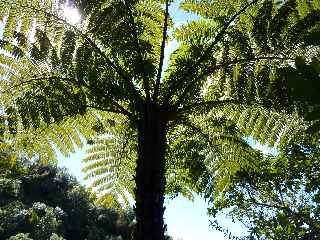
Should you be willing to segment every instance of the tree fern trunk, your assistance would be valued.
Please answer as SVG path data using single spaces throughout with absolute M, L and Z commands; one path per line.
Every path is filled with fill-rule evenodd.
M 138 123 L 138 155 L 136 173 L 136 209 L 135 209 L 137 221 L 135 240 L 165 240 L 164 234 L 165 230 L 163 215 L 164 211 L 165 170 L 165 156 L 166 134 L 166 121 L 163 120 L 160 111 L 155 107 L 151 106 L 147 106 L 143 109 L 143 113 Z

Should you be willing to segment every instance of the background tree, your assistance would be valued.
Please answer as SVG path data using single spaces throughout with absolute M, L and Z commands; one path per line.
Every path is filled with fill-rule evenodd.
M 35 239 L 39 240 L 80 239 L 104 240 L 109 239 L 130 239 L 134 228 L 133 215 L 132 211 L 123 209 L 113 209 L 94 204 L 94 197 L 89 194 L 73 177 L 67 174 L 64 170 L 49 166 L 34 165 L 20 160 L 8 166 L 8 157 L 2 154 L 0 164 L 0 216 L 1 220 L 0 227 L 0 239 Z
M 319 22 L 320 18 L 318 1 L 287 1 L 277 2 L 269 0 L 237 1 L 185 1 L 180 4 L 183 9 L 199 14 L 199 20 L 188 23 L 176 31 L 174 37 L 181 42 L 178 48 L 171 56 L 168 69 L 164 72 L 164 51 L 168 37 L 167 30 L 172 24 L 169 12 L 170 2 L 148 1 L 106 1 L 82 0 L 72 2 L 82 14 L 82 22 L 72 26 L 65 17 L 59 1 L 35 1 L 3 0 L 0 6 L 0 14 L 6 17 L 1 46 L 4 51 L 1 61 L 4 112 L 18 123 L 18 127 L 11 129 L 11 134 L 17 134 L 21 128 L 20 120 L 25 128 L 38 128 L 60 123 L 68 116 L 83 115 L 91 108 L 125 116 L 126 126 L 134 132 L 137 159 L 135 167 L 135 191 L 137 228 L 136 239 L 164 239 L 163 205 L 166 181 L 166 166 L 175 166 L 177 158 L 184 159 L 178 149 L 168 148 L 168 141 L 175 147 L 174 140 L 184 138 L 191 144 L 199 135 L 208 140 L 206 145 L 197 145 L 215 161 L 236 152 L 226 147 L 227 143 L 242 144 L 242 139 L 225 136 L 217 138 L 208 135 L 216 132 L 217 125 L 208 125 L 208 132 L 201 132 L 206 122 L 201 119 L 210 112 L 221 113 L 221 106 L 233 106 L 235 113 L 244 108 L 248 109 L 243 119 L 248 119 L 256 105 L 278 111 L 283 110 L 302 115 L 306 105 L 312 100 L 313 107 L 320 103 L 304 96 L 306 92 L 317 93 L 319 89 L 316 75 L 301 89 L 301 81 L 305 80 L 301 65 L 310 65 L 312 72 L 318 71 Z M 276 144 L 284 128 L 272 129 L 272 138 Z M 272 126 L 268 119 L 263 119 L 255 127 L 259 130 L 267 120 L 268 126 Z M 111 156 L 121 162 L 121 154 Z M 247 160 L 240 168 L 252 165 Z M 214 123 L 227 124 L 227 119 Z M 228 172 L 230 168 L 220 168 L 224 172 Z M 278 114 L 271 119 L 276 122 Z M 184 165 L 191 166 L 186 160 Z M 10 126 L 8 119 L 4 122 Z M 218 147 L 214 148 L 216 139 Z M 107 177 L 102 181 L 109 182 Z
M 229 188 L 222 194 L 211 199 L 213 206 L 209 211 L 214 217 L 221 209 L 228 209 L 230 216 L 241 221 L 248 229 L 248 239 L 315 239 L 319 237 L 320 232 L 319 209 L 319 182 L 318 178 L 319 172 L 319 145 L 309 144 L 306 143 L 289 146 L 277 156 L 268 156 L 257 158 L 257 163 L 259 167 L 259 171 L 253 172 L 251 171 L 241 170 L 234 174 Z M 214 221 L 214 226 L 219 228 L 218 222 Z

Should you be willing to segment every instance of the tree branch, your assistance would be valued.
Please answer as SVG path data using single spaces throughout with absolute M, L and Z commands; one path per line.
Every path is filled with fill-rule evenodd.
M 285 204 L 284 201 L 283 195 L 282 192 L 280 183 L 277 181 L 276 180 L 275 186 L 276 184 L 276 188 L 278 191 L 280 196 L 280 200 L 283 205 Z
M 294 213 L 294 211 L 293 211 L 288 207 L 283 206 L 281 205 L 275 204 L 271 204 L 260 202 L 251 194 L 250 190 L 246 187 L 244 187 L 246 190 L 249 196 L 250 200 L 252 204 L 264 207 L 270 208 L 274 208 L 283 210 L 288 211 L 292 213 Z M 259 193 L 259 190 L 255 190 L 258 191 Z
M 164 22 L 163 29 L 163 33 L 161 47 L 159 63 L 159 65 L 156 80 L 155 88 L 153 97 L 153 101 L 156 102 L 159 92 L 161 77 L 163 67 L 164 57 L 165 46 L 167 35 L 168 22 L 169 14 L 169 4 L 168 0 L 166 0 L 166 6 Z
M 270 208 L 274 208 L 283 210 L 288 211 L 292 213 L 295 213 L 289 208 L 284 206 L 272 204 L 262 203 L 263 202 L 258 202 L 254 199 L 250 199 L 254 205 L 256 205 Z

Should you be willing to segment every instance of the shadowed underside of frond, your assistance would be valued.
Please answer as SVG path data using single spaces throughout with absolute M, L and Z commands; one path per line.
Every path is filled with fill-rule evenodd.
M 260 106 L 251 106 L 229 103 L 222 107 L 213 109 L 209 114 L 203 115 L 192 115 L 188 121 L 183 122 L 180 128 L 169 137 L 169 147 L 168 158 L 176 172 L 169 172 L 168 180 L 172 182 L 178 181 L 177 185 L 188 186 L 189 179 L 188 174 L 193 173 L 193 179 L 199 179 L 192 183 L 190 190 L 197 191 L 197 184 L 205 188 L 214 188 L 216 193 L 223 192 L 231 185 L 232 179 L 238 171 L 258 171 L 257 161 L 263 157 L 261 152 L 252 148 L 246 141 L 243 136 L 250 136 L 269 147 L 278 148 L 284 147 L 292 142 L 293 139 L 306 129 L 309 123 L 305 122 L 297 115 L 277 112 L 271 109 L 267 109 Z M 188 188 L 182 190 L 188 197 Z M 195 169 L 192 169 L 192 163 L 197 163 Z M 196 171 L 204 173 L 197 177 Z M 182 165 L 186 162 L 187 166 Z
M 233 175 L 238 171 L 245 169 L 250 169 L 252 172 L 257 170 L 255 163 L 257 158 L 261 157 L 261 153 L 259 151 L 255 151 L 242 137 L 236 124 L 225 116 L 209 114 L 207 116 L 203 116 L 202 120 L 197 122 L 197 124 L 193 127 L 193 131 L 204 141 L 208 144 L 204 161 L 209 174 L 214 180 L 210 184 L 214 184 L 215 191 L 220 192 L 227 188 Z
M 285 113 L 280 113 L 273 110 L 269 110 L 258 106 L 254 107 L 242 106 L 230 104 L 229 106 L 222 109 L 213 111 L 208 116 L 209 119 L 224 118 L 233 123 L 236 130 L 240 131 L 242 138 L 238 135 L 226 141 L 222 138 L 223 141 L 218 142 L 217 148 L 208 152 L 206 164 L 214 179 L 215 188 L 215 194 L 220 194 L 228 190 L 228 187 L 231 186 L 232 178 L 236 175 L 238 171 L 250 171 L 254 172 L 259 170 L 258 166 L 254 165 L 264 156 L 258 151 L 254 150 L 246 143 L 242 140 L 243 136 L 250 136 L 262 144 L 272 148 L 282 148 L 291 143 L 294 138 L 306 130 L 309 123 L 305 122 L 298 116 L 293 114 L 289 115 Z M 209 131 L 204 128 L 204 132 Z

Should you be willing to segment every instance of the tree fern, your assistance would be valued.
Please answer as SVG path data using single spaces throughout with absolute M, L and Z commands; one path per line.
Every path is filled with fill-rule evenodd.
M 10 118 L 7 122 L 10 134 L 18 135 L 27 129 L 41 129 L 55 141 L 65 153 L 80 139 L 74 133 L 85 135 L 93 145 L 86 169 L 88 176 L 98 176 L 94 186 L 103 192 L 104 202 L 111 191 L 122 196 L 126 190 L 135 194 L 137 224 L 136 239 L 164 239 L 163 209 L 165 186 L 170 190 L 179 189 L 187 195 L 194 189 L 199 190 L 217 183 L 217 195 L 222 194 L 233 174 L 243 168 L 255 169 L 254 159 L 261 156 L 247 145 L 241 137 L 252 135 L 261 141 L 275 146 L 290 141 L 290 136 L 298 132 L 299 117 L 306 117 L 319 106 L 319 39 L 320 10 L 315 0 L 307 4 L 293 0 L 278 2 L 269 0 L 237 1 L 183 1 L 180 6 L 185 10 L 198 14 L 199 20 L 189 23 L 177 30 L 173 36 L 179 40 L 179 46 L 171 56 L 167 71 L 163 74 L 164 52 L 168 38 L 168 30 L 172 25 L 169 9 L 171 1 L 104 1 L 84 0 L 74 1 L 82 15 L 82 20 L 74 26 L 64 17 L 57 1 L 23 1 L 3 0 L 0 6 L 0 14 L 5 16 L 5 33 L 0 42 L 4 61 L 0 66 L 1 76 L 2 104 L 5 109 L 11 108 Z M 74 121 L 64 126 L 69 116 Z M 193 144 L 198 149 L 187 151 Z M 92 130 L 101 135 L 91 134 Z M 16 129 L 14 122 L 19 122 Z

